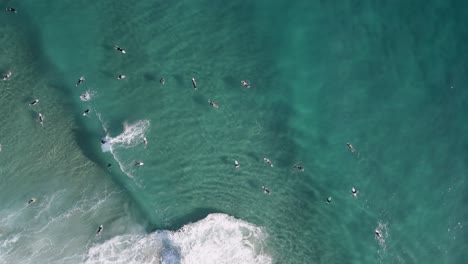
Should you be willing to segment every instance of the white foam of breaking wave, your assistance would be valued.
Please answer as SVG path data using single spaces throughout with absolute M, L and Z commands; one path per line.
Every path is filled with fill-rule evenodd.
M 149 120 L 140 120 L 130 124 L 126 122 L 123 123 L 124 130 L 121 134 L 115 137 L 109 139 L 112 146 L 112 148 L 119 147 L 129 148 L 143 143 L 143 139 L 145 135 L 146 130 L 149 128 L 150 124 Z
M 186 225 L 176 232 L 168 231 L 159 231 L 145 235 L 125 235 L 115 237 L 101 244 L 91 247 L 88 252 L 85 263 L 89 264 L 106 263 L 124 263 L 143 264 L 147 263 L 180 264 L 267 264 L 272 263 L 272 259 L 265 251 L 265 243 L 266 235 L 263 229 L 247 222 L 224 214 L 210 214 L 206 218 L 195 223 Z
M 102 119 L 100 113 L 96 113 L 97 117 L 101 122 L 103 128 L 106 134 L 105 138 L 106 142 L 105 144 L 101 144 L 101 148 L 103 152 L 109 152 L 113 155 L 114 159 L 119 165 L 120 170 L 124 173 L 130 178 L 134 178 L 132 174 L 132 169 L 130 169 L 134 167 L 133 161 L 129 162 L 125 162 L 121 159 L 117 153 L 117 150 L 121 148 L 130 148 L 140 144 L 144 144 L 143 138 L 145 138 L 145 134 L 148 129 L 150 125 L 150 120 L 140 120 L 136 122 L 132 123 L 124 122 L 123 127 L 123 132 L 115 137 L 110 137 L 107 129 L 105 124 Z

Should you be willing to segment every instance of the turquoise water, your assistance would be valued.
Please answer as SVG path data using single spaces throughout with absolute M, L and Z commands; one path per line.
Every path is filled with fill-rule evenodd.
M 3 3 L 18 9 L 18 14 L 1 12 L 0 73 L 13 72 L 11 79 L 1 82 L 0 171 L 0 263 L 449 263 L 465 263 L 467 240 L 467 202 L 468 126 L 464 123 L 468 104 L 466 55 L 468 4 L 462 1 L 393 1 L 387 4 L 370 1 L 327 3 L 320 1 L 165 1 L 139 1 L 135 3 L 119 1 L 38 1 L 26 0 Z M 114 44 L 125 48 L 126 55 L 113 50 Z M 88 102 L 79 99 L 86 91 L 92 96 Z M 253 88 L 244 88 L 239 81 L 247 79 Z M 37 120 L 38 113 L 45 115 L 43 127 Z M 79 86 L 74 86 L 80 75 L 87 79 Z M 304 173 L 293 168 L 297 162 L 304 166 Z M 192 88 L 191 77 L 197 78 L 197 91 Z M 350 152 L 345 144 L 351 142 L 357 152 Z M 35 97 L 40 100 L 36 106 L 27 106 Z M 218 109 L 209 106 L 209 98 L 219 105 Z M 133 166 L 135 161 L 144 161 L 144 167 Z M 359 191 L 357 198 L 351 194 L 352 186 Z M 273 162 L 272 168 L 262 160 L 266 157 Z M 128 76 L 124 81 L 115 79 L 120 74 Z M 263 193 L 262 186 L 269 187 L 270 195 Z M 235 170 L 234 160 L 239 160 L 240 168 Z M 37 202 L 24 205 L 33 196 Z M 382 238 L 375 236 L 375 230 L 381 231 Z M 105 229 L 96 236 L 100 224 Z M 81 115 L 89 107 L 89 116 Z M 103 137 L 109 142 L 101 146 Z

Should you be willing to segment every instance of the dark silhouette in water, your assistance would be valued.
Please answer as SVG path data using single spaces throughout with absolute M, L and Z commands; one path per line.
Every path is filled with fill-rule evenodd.
M 86 79 L 82 76 L 83 77 L 80 77 L 76 84 L 76 86 L 77 86 L 84 82 L 85 80 Z
M 36 198 L 31 198 L 26 204 L 27 206 L 35 202 L 36 200 Z
M 96 235 L 100 234 L 103 230 L 103 225 L 100 225 L 98 228 L 97 233 L 96 231 Z
M 8 7 L 4 9 L 9 12 L 17 13 L 17 10 L 16 9 L 11 7 Z
M 119 51 L 123 54 L 127 53 L 126 52 L 125 50 L 120 47 L 116 45 L 115 47 L 114 45 L 114 49 L 115 49 Z
M 38 103 L 39 101 L 39 99 L 35 99 L 35 100 L 28 104 L 31 106 L 32 106 Z

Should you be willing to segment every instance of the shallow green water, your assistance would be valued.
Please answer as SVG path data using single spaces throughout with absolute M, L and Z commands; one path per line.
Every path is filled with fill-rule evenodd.
M 468 157 L 466 149 L 467 71 L 465 63 L 468 5 L 462 1 L 394 1 L 388 5 L 371 1 L 331 3 L 316 1 L 233 1 L 229 2 L 197 1 L 165 2 L 161 1 L 117 2 L 54 1 L 45 3 L 30 0 L 6 4 L 18 8 L 18 14 L 1 12 L 0 71 L 13 71 L 12 78 L 0 83 L 2 91 L 0 174 L 1 181 L 0 232 L 0 263 L 465 263 L 467 242 L 466 177 Z M 92 97 L 88 102 L 79 99 L 87 90 Z M 124 47 L 126 55 L 113 50 L 113 45 Z M 292 168 L 298 162 L 305 167 L 304 173 Z M 38 112 L 45 116 L 43 128 L 37 120 Z M 87 80 L 78 87 L 74 85 L 81 75 Z M 248 80 L 252 89 L 241 86 L 240 80 Z M 191 77 L 197 78 L 197 91 L 192 88 Z M 357 152 L 350 152 L 345 143 L 351 142 Z M 29 206 L 24 205 L 32 196 L 38 200 Z M 262 161 L 265 156 L 273 162 L 273 168 Z M 41 99 L 36 106 L 27 106 L 35 98 Z M 209 98 L 219 105 L 218 109 L 209 106 Z M 353 186 L 359 191 L 357 198 L 350 193 Z M 271 196 L 262 192 L 262 185 L 269 188 Z M 145 162 L 143 167 L 134 166 L 135 160 Z M 115 79 L 120 74 L 128 76 L 124 81 Z M 105 231 L 94 235 L 102 223 Z M 235 170 L 234 160 L 239 160 L 240 168 Z M 88 116 L 81 115 L 88 108 L 92 110 Z M 382 233 L 382 239 L 375 236 L 376 229 Z

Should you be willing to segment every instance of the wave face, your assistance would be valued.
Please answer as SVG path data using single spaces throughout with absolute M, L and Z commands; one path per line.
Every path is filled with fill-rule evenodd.
M 224 214 L 210 214 L 206 218 L 195 223 L 185 225 L 177 231 L 158 231 L 145 235 L 127 235 L 117 236 L 101 244 L 90 247 L 85 264 L 104 263 L 133 263 L 137 264 L 152 263 L 175 264 L 193 264 L 197 263 L 212 264 L 220 264 L 224 263 L 235 264 L 263 264 L 272 263 L 271 257 L 264 252 L 266 234 L 263 229 L 247 222 Z

